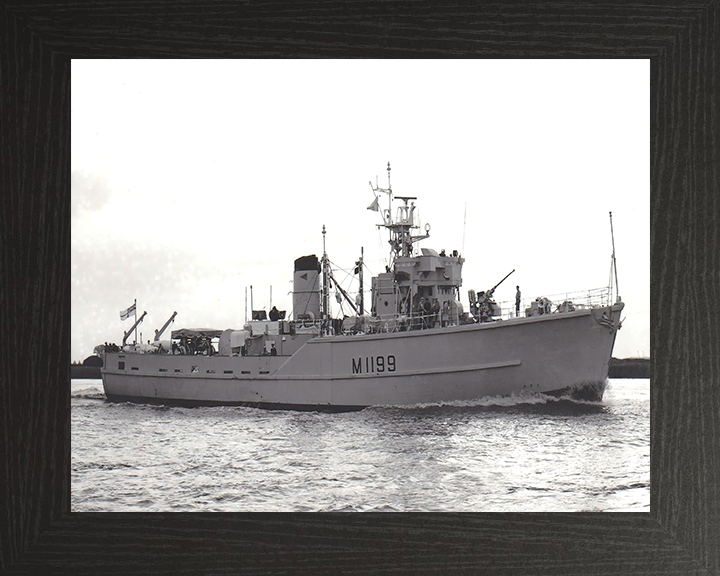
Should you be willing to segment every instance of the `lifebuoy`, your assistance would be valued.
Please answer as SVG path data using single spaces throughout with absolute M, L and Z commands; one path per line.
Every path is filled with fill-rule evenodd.
M 302 326 L 306 328 L 310 327 L 314 325 L 315 319 L 314 315 L 312 312 L 308 312 L 305 316 L 306 316 L 303 320 Z

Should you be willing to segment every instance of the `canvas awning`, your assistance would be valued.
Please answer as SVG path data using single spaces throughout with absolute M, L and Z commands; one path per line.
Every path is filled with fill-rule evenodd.
M 173 330 L 171 334 L 171 339 L 176 339 L 184 337 L 186 338 L 201 337 L 206 337 L 211 338 L 220 337 L 224 330 L 208 329 L 203 328 L 199 329 L 190 329 L 182 328 L 184 329 Z

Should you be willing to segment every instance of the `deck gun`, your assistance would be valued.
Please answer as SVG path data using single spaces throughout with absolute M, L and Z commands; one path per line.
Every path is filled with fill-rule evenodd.
M 514 269 L 509 273 L 499 282 L 487 291 L 476 294 L 474 290 L 469 290 L 469 298 L 471 311 L 476 320 L 482 322 L 489 320 L 490 317 L 500 315 L 499 309 L 492 299 L 495 289 L 511 275 L 516 270 Z
M 491 299 L 496 288 L 501 284 L 513 273 L 514 273 L 515 269 L 514 269 L 509 273 L 499 282 L 489 290 L 485 292 L 484 296 L 485 300 L 489 300 Z

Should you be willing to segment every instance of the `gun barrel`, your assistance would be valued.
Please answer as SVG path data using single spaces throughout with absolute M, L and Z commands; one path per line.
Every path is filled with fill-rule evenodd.
M 508 273 L 505 277 L 492 288 L 487 292 L 490 294 L 492 294 L 498 286 L 508 278 L 511 274 L 515 272 L 515 269 L 512 270 L 512 271 Z

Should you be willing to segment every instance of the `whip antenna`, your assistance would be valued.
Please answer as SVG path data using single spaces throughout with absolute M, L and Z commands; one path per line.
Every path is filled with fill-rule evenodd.
M 463 233 L 462 250 L 462 254 L 465 254 L 464 248 L 465 244 L 465 239 L 466 223 L 467 203 L 468 202 L 465 202 L 464 213 Z
M 615 277 L 616 298 L 616 302 L 620 302 L 621 300 L 619 293 L 619 290 L 617 274 L 616 259 L 615 254 L 614 235 L 612 221 L 612 213 L 610 210 L 609 214 L 611 229 L 612 249 L 613 247 L 612 256 L 612 260 Z

